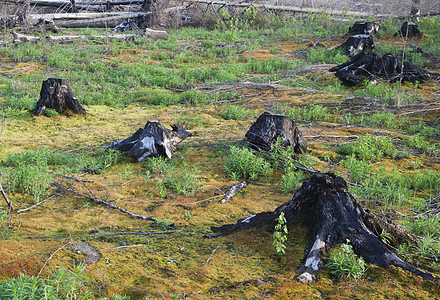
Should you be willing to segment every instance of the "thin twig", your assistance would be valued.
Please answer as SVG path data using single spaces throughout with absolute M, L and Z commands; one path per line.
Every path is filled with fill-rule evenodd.
M 0 192 L 2 196 L 6 202 L 8 206 L 11 209 L 9 210 L 14 210 L 13 204 L 12 203 L 8 198 L 1 184 L 1 181 L 0 184 Z
M 52 195 L 49 197 L 31 206 L 23 209 L 17 210 L 17 213 L 25 212 L 25 211 L 35 208 L 35 207 L 40 205 L 45 202 L 57 196 L 57 194 L 53 195 Z
M 217 246 L 212 252 L 208 258 L 207 260 L 202 267 L 202 268 L 206 266 L 209 262 L 212 257 L 218 248 L 223 247 L 227 247 L 225 246 Z M 197 281 L 203 270 L 202 271 L 201 270 L 197 276 L 194 281 Z
M 49 261 L 57 252 L 63 249 L 70 244 L 71 244 L 71 241 L 69 241 L 69 242 L 65 244 L 53 252 L 45 262 L 41 269 L 40 270 L 37 276 L 38 277 L 39 277 Z

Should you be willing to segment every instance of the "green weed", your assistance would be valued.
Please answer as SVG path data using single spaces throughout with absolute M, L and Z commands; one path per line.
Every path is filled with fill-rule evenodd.
M 363 160 L 376 161 L 382 158 L 385 154 L 393 157 L 397 157 L 397 151 L 393 145 L 391 137 L 383 136 L 375 136 L 367 134 L 360 137 L 358 141 L 343 145 L 339 147 L 339 151 L 345 154 L 350 155 L 354 155 L 359 158 Z
M 330 273 L 338 278 L 346 277 L 356 280 L 364 276 L 366 269 L 366 264 L 362 258 L 357 256 L 353 251 L 352 247 L 347 239 L 347 242 L 342 244 L 335 248 L 330 251 L 328 256 L 328 260 L 325 266 L 330 270 Z
M 275 229 L 273 233 L 273 245 L 275 249 L 275 251 L 277 255 L 281 255 L 285 254 L 285 247 L 286 249 L 285 241 L 287 240 L 287 236 L 288 232 L 286 218 L 285 220 L 284 212 L 281 212 L 276 221 Z
M 296 190 L 304 178 L 304 174 L 300 171 L 293 167 L 294 168 L 288 168 L 288 169 L 284 175 L 283 173 L 283 175 L 280 182 L 280 186 L 283 193 L 290 193 Z
M 245 108 L 247 107 L 233 105 L 229 105 L 224 109 L 221 112 L 222 117 L 227 120 L 231 119 L 234 120 L 244 120 L 249 119 L 255 116 L 255 111 Z
M 191 168 L 186 165 L 173 169 L 169 171 L 164 180 L 165 186 L 178 193 L 186 196 L 193 195 L 196 190 L 200 187 L 200 180 L 197 175 L 200 172 L 194 168 Z
M 224 164 L 225 171 L 233 180 L 241 178 L 255 180 L 267 175 L 271 171 L 270 164 L 261 157 L 255 154 L 247 148 L 241 148 L 234 146 L 230 146 L 230 154 L 226 158 L 227 160 L 225 166 Z

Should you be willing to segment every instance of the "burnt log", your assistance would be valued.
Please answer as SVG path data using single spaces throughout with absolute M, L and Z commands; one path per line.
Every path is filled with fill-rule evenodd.
M 363 258 L 366 262 L 381 266 L 387 266 L 394 265 L 421 277 L 426 280 L 439 280 L 430 273 L 419 270 L 401 259 L 383 243 L 379 237 L 372 232 L 364 221 L 365 212 L 348 191 L 347 184 L 344 179 L 330 173 L 314 173 L 295 193 L 292 200 L 278 207 L 272 212 L 265 212 L 253 215 L 245 219 L 239 220 L 236 224 L 224 225 L 220 227 L 212 227 L 213 232 L 225 235 L 242 230 L 257 228 L 264 228 L 273 233 L 279 214 L 284 213 L 287 226 L 291 228 L 300 223 L 308 227 L 309 247 L 304 260 L 300 269 L 301 274 L 297 279 L 302 282 L 309 282 L 316 281 L 319 269 L 323 266 L 322 255 L 337 245 L 349 241 L 355 253 Z M 390 223 L 388 222 L 373 222 L 377 226 Z
M 86 112 L 77 99 L 74 95 L 67 80 L 65 79 L 50 78 L 43 82 L 42 87 L 40 93 L 40 98 L 36 105 L 35 111 L 35 115 L 40 116 L 48 108 L 56 110 L 60 114 L 64 114 L 70 111 L 77 114 L 85 114 Z
M 422 83 L 430 79 L 436 78 L 438 75 L 422 69 L 409 62 L 404 62 L 399 58 L 391 54 L 386 54 L 380 57 L 373 53 L 359 53 L 346 62 L 340 65 L 334 67 L 329 70 L 331 72 L 335 72 L 335 76 L 341 80 L 345 86 L 353 86 L 365 79 L 372 81 L 383 79 L 390 82 L 394 82 L 399 80 L 414 83 Z
M 364 52 L 368 50 L 372 50 L 374 47 L 374 43 L 373 38 L 371 35 L 367 34 L 358 34 L 356 35 L 350 36 L 344 43 L 337 47 L 337 49 L 342 49 L 347 54 L 351 56 L 360 52 Z
M 176 125 L 172 125 L 172 130 L 166 129 L 158 120 L 153 120 L 147 122 L 144 128 L 140 128 L 132 135 L 126 139 L 114 142 L 110 147 L 112 149 L 118 150 L 122 152 L 127 156 L 132 157 L 141 163 L 143 161 L 148 157 L 162 156 L 171 159 L 172 153 L 176 151 L 176 146 L 183 140 L 192 135 L 190 132 L 184 130 Z
M 378 34 L 379 26 L 379 24 L 375 22 L 355 22 L 353 26 L 349 28 L 349 30 L 347 34 L 349 36 L 361 34 L 365 34 L 373 36 L 374 35 Z
M 265 111 L 251 126 L 245 136 L 246 139 L 253 148 L 268 151 L 272 150 L 274 143 L 280 138 L 285 146 L 290 146 L 295 153 L 305 153 L 307 150 L 307 143 L 301 132 L 294 121 L 290 117 L 282 115 L 274 114 Z
M 396 36 L 408 38 L 419 38 L 423 36 L 423 34 L 420 30 L 420 29 L 419 25 L 412 22 L 407 22 L 407 21 L 403 23 L 399 31 L 394 34 L 394 36 Z

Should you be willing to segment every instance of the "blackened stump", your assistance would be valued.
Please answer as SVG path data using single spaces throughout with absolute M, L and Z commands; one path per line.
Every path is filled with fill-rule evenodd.
M 387 81 L 394 82 L 399 80 L 406 81 L 413 83 L 423 83 L 424 81 L 438 77 L 438 74 L 431 73 L 416 66 L 409 62 L 404 62 L 399 58 L 391 54 L 386 54 L 380 57 L 372 53 L 359 53 L 346 62 L 340 65 L 334 67 L 329 70 L 331 72 L 335 72 L 335 76 L 341 80 L 345 86 L 353 86 L 365 79 L 372 81 L 383 79 Z
M 374 47 L 374 42 L 372 36 L 367 34 L 357 34 L 359 35 L 354 35 L 349 37 L 346 42 L 345 42 L 336 48 L 338 49 L 342 49 L 350 56 L 360 52 L 362 52 L 373 49 Z
M 401 28 L 398 32 L 393 35 L 395 36 L 411 38 L 419 38 L 423 36 L 423 34 L 420 30 L 420 29 L 419 25 L 415 24 L 416 23 L 408 22 L 407 21 L 402 24 Z
M 67 80 L 65 79 L 50 78 L 42 83 L 42 87 L 40 93 L 40 98 L 36 105 L 35 111 L 35 115 L 40 116 L 48 108 L 56 110 L 58 113 L 62 114 L 68 111 L 79 114 L 85 114 L 86 112 L 74 95 Z
M 171 159 L 172 153 L 176 151 L 176 145 L 193 134 L 184 130 L 176 125 L 172 125 L 172 130 L 166 129 L 158 120 L 151 120 L 153 121 L 148 121 L 143 129 L 141 128 L 132 135 L 126 139 L 114 142 L 110 148 L 123 152 L 127 156 L 135 158 L 139 162 L 144 161 L 147 157 L 162 156 Z
M 256 122 L 252 124 L 245 136 L 246 140 L 250 143 L 252 147 L 266 151 L 272 150 L 274 143 L 280 138 L 285 146 L 290 146 L 295 153 L 305 153 L 307 150 L 307 143 L 295 123 L 290 117 L 282 115 L 274 114 L 265 111 L 263 114 L 259 116 Z
M 426 280 L 439 280 L 431 274 L 421 271 L 403 261 L 382 242 L 366 225 L 363 219 L 366 214 L 362 208 L 349 193 L 345 180 L 330 173 L 314 173 L 295 193 L 292 200 L 280 206 L 272 212 L 260 213 L 240 220 L 235 224 L 218 227 L 212 227 L 213 231 L 222 234 L 229 234 L 237 231 L 261 227 L 265 227 L 268 231 L 273 232 L 279 215 L 283 212 L 287 222 L 287 226 L 293 230 L 293 226 L 300 222 L 308 227 L 310 245 L 305 258 L 300 269 L 302 273 L 297 279 L 302 282 L 310 282 L 316 280 L 318 271 L 322 265 L 322 255 L 338 244 L 343 243 L 349 240 L 355 253 L 363 257 L 365 261 L 380 266 L 386 266 L 393 265 L 409 271 L 422 277 Z M 371 221 L 376 225 L 375 230 L 379 230 L 382 223 Z M 385 226 L 384 231 L 389 229 Z
M 378 34 L 379 26 L 379 24 L 374 22 L 356 22 L 353 26 L 349 28 L 349 32 L 346 34 L 350 36 L 352 35 L 363 34 L 374 35 Z

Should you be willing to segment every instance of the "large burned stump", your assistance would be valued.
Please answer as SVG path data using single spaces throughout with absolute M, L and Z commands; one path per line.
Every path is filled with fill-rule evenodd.
M 292 200 L 280 206 L 272 212 L 263 212 L 240 220 L 235 224 L 218 227 L 212 227 L 213 232 L 224 234 L 230 234 L 237 231 L 261 227 L 273 232 L 278 216 L 283 212 L 287 222 L 287 226 L 291 228 L 300 222 L 308 227 L 309 240 L 309 248 L 300 269 L 302 273 L 297 279 L 302 282 L 310 282 L 316 280 L 318 271 L 323 265 L 322 259 L 323 253 L 327 252 L 338 244 L 345 243 L 348 239 L 353 247 L 354 252 L 364 258 L 365 261 L 379 266 L 388 266 L 393 265 L 409 271 L 422 277 L 426 280 L 439 280 L 430 274 L 419 270 L 403 261 L 380 240 L 364 222 L 364 218 L 368 219 L 368 225 L 374 224 L 374 230 L 384 229 L 393 235 L 400 231 L 404 232 L 404 229 L 395 224 L 390 227 L 386 225 L 392 221 L 380 222 L 371 217 L 371 212 L 366 213 L 349 193 L 345 180 L 330 173 L 325 174 L 316 173 L 311 177 L 295 192 Z M 383 218 L 376 215 L 376 219 Z
M 374 47 L 374 42 L 372 36 L 368 34 L 357 34 L 359 35 L 354 35 L 349 37 L 344 43 L 337 47 L 337 49 L 341 49 L 346 52 L 350 56 L 360 52 L 364 52 L 364 51 L 373 49 Z
M 132 157 L 140 162 L 145 160 L 147 157 L 160 156 L 171 159 L 172 153 L 176 151 L 176 145 L 193 134 L 184 130 L 176 125 L 172 125 L 172 130 L 166 129 L 158 120 L 153 120 L 147 122 L 144 128 L 140 128 L 132 135 L 126 139 L 114 142 L 110 147 L 112 149 L 118 150 L 122 152 L 127 156 Z
M 419 38 L 423 36 L 423 34 L 420 30 L 420 29 L 419 25 L 415 24 L 416 23 L 408 22 L 407 21 L 403 23 L 399 31 L 394 34 L 394 36 L 404 37 L 409 38 Z
M 356 21 L 353 26 L 349 28 L 347 35 L 351 36 L 352 35 L 365 34 L 370 35 L 374 35 L 378 34 L 379 28 L 379 24 L 375 22 L 362 22 Z
M 79 114 L 85 114 L 85 110 L 78 101 L 74 95 L 67 80 L 65 79 L 50 78 L 42 83 L 42 87 L 40 93 L 40 98 L 36 105 L 35 111 L 35 115 L 40 116 L 48 108 L 56 110 L 58 113 L 62 114 L 68 111 Z
M 305 153 L 307 150 L 307 143 L 295 123 L 290 117 L 282 115 L 274 114 L 265 111 L 263 114 L 259 116 L 255 123 L 252 124 L 245 137 L 252 147 L 266 151 L 272 150 L 274 142 L 275 143 L 279 137 L 285 146 L 290 146 L 295 153 Z
M 420 68 L 409 62 L 404 62 L 399 58 L 391 54 L 386 54 L 381 57 L 373 53 L 359 53 L 346 62 L 340 65 L 334 67 L 329 70 L 331 72 L 335 72 L 335 76 L 341 80 L 345 86 L 353 86 L 365 79 L 372 81 L 375 81 L 381 78 L 390 82 L 394 82 L 399 80 L 414 83 L 422 83 L 429 79 L 435 78 L 436 75 Z

